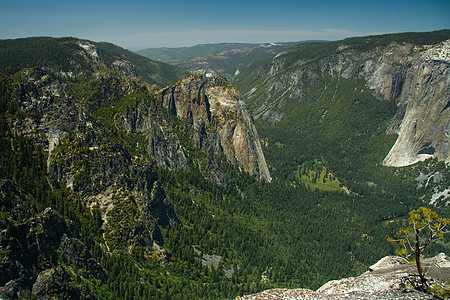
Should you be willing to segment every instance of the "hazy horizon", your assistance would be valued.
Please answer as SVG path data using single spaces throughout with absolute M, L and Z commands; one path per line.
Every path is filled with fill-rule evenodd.
M 448 15 L 450 8 L 450 1 L 428 1 L 412 0 L 364 2 L 360 1 L 296 1 L 290 0 L 277 2 L 252 0 L 244 2 L 233 0 L 225 2 L 201 1 L 190 2 L 175 0 L 165 2 L 133 0 L 127 2 L 99 0 L 95 2 L 83 0 L 72 2 L 50 0 L 46 1 L 26 1 L 10 1 L 3 4 L 0 13 L 0 39 L 9 39 L 39 36 L 64 37 L 69 36 L 101 42 L 110 42 L 131 50 L 165 47 L 171 48 L 192 46 L 202 44 L 231 43 L 247 43 L 294 42 L 310 40 L 337 40 L 350 37 L 403 32 L 425 32 L 450 28 L 450 19 Z

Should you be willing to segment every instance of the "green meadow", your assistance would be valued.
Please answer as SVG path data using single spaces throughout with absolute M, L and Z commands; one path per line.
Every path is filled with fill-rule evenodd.
M 345 188 L 340 184 L 336 177 L 325 168 L 321 162 L 316 160 L 312 161 L 306 162 L 298 166 L 298 167 L 293 173 L 295 179 L 294 181 L 294 185 L 302 185 L 306 186 L 309 190 L 316 190 L 334 192 L 346 192 Z

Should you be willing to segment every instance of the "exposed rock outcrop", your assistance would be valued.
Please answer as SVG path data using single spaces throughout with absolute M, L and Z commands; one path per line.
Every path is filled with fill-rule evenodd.
M 240 300 L 249 299 L 257 300 L 262 299 L 279 299 L 292 300 L 315 299 L 319 300 L 346 299 L 435 299 L 434 295 L 428 294 L 411 289 L 408 285 L 406 278 L 416 272 L 415 265 L 399 257 L 391 256 L 384 258 L 369 268 L 369 271 L 357 277 L 347 278 L 331 281 L 325 284 L 316 291 L 312 291 L 303 289 L 281 289 L 269 290 L 258 294 L 235 298 Z M 442 253 L 433 258 L 423 259 L 423 265 L 426 271 L 426 277 L 435 283 L 445 286 L 450 279 L 450 258 Z
M 112 132 L 92 116 L 92 112 L 110 103 L 111 99 L 117 99 L 139 90 L 139 85 L 135 82 L 130 83 L 112 78 L 107 78 L 97 83 L 97 88 L 93 88 L 94 94 L 88 93 L 78 99 L 69 83 L 62 78 L 50 72 L 40 69 L 33 69 L 23 73 L 23 83 L 17 86 L 15 97 L 25 117 L 15 121 L 14 128 L 16 134 L 30 137 L 48 153 L 47 167 L 51 178 L 64 183 L 89 207 L 99 207 L 104 221 L 105 233 L 111 249 L 129 251 L 137 244 L 151 249 L 155 241 L 162 243 L 158 225 L 166 226 L 179 221 L 174 211 L 173 205 L 161 187 L 155 165 L 146 160 L 131 154 L 129 149 L 120 142 L 110 140 Z M 127 207 L 136 214 L 123 213 L 120 208 Z
M 261 147 L 258 135 L 251 116 L 238 91 L 223 78 L 209 74 L 208 76 L 198 73 L 182 80 L 173 86 L 163 89 L 156 94 L 156 101 L 147 100 L 139 101 L 123 114 L 117 116 L 117 122 L 128 131 L 138 131 L 143 133 L 147 139 L 146 149 L 159 166 L 172 170 L 182 170 L 188 168 L 188 160 L 180 140 L 181 135 L 190 139 L 188 143 L 206 153 L 207 160 L 206 165 L 202 167 L 203 171 L 214 176 L 220 185 L 221 172 L 217 172 L 217 163 L 213 155 L 222 155 L 233 165 L 251 174 L 260 180 L 270 181 L 271 177 Z M 176 121 L 174 126 L 175 118 L 183 122 Z
M 84 245 L 74 237 L 74 226 L 70 221 L 62 219 L 53 209 L 47 208 L 44 212 L 26 222 L 11 226 L 0 232 L 0 298 L 5 299 L 14 299 L 19 297 L 21 293 L 27 290 L 32 290 L 38 296 L 48 296 L 52 294 L 56 296 L 54 286 L 51 293 L 49 293 L 49 285 L 57 285 L 57 290 L 64 294 L 80 295 L 86 292 L 70 283 L 68 272 L 65 268 L 54 264 L 58 257 L 65 256 L 69 265 L 73 266 L 80 276 L 105 282 L 106 274 L 102 267 L 93 259 Z
M 262 151 L 258 135 L 251 116 L 237 89 L 232 86 L 224 79 L 217 76 L 207 77 L 200 74 L 195 74 L 162 91 L 161 96 L 163 104 L 170 114 L 188 122 L 191 127 L 191 136 L 195 146 L 211 154 L 224 154 L 229 162 L 255 176 L 260 180 L 271 181 L 271 177 Z
M 395 144 L 385 159 L 384 164 L 390 166 L 404 166 L 412 164 L 430 157 L 435 157 L 446 162 L 450 162 L 450 39 L 439 45 L 433 46 L 420 54 L 418 59 L 413 61 L 405 76 L 399 105 L 406 105 L 406 111 L 398 132 L 399 136 Z
M 165 112 L 163 107 L 155 101 L 138 101 L 134 106 L 129 109 L 123 114 L 117 116 L 117 121 L 122 127 L 128 131 L 138 131 L 143 133 L 147 139 L 147 143 L 145 149 L 156 162 L 158 166 L 171 170 L 183 170 L 187 169 L 187 160 L 181 145 L 180 140 L 170 123 L 165 117 Z
M 111 77 L 81 84 L 88 92 L 83 92 L 79 86 L 73 85 L 61 76 L 42 69 L 37 68 L 23 72 L 22 82 L 15 87 L 15 97 L 24 117 L 16 120 L 13 128 L 16 134 L 30 137 L 48 153 L 47 166 L 51 178 L 64 183 L 90 208 L 98 207 L 102 215 L 105 237 L 111 250 L 131 251 L 137 245 L 152 249 L 154 242 L 163 243 L 158 225 L 168 226 L 179 221 L 175 213 L 172 202 L 167 198 L 156 171 L 157 167 L 152 161 L 144 157 L 147 153 L 159 166 L 173 170 L 187 169 L 188 162 L 180 141 L 180 135 L 191 140 L 193 145 L 206 152 L 208 166 L 203 171 L 212 173 L 213 166 L 217 164 L 213 155 L 224 155 L 230 163 L 265 181 L 271 180 L 253 121 L 237 90 L 225 80 L 216 76 L 209 78 L 196 75 L 183 80 L 173 87 L 164 89 L 154 96 L 152 88 L 136 80 L 125 81 Z M 112 117 L 102 112 L 115 105 L 124 105 L 127 109 L 120 110 Z M 124 101 L 131 95 L 142 95 L 135 98 L 129 103 Z M 221 173 L 216 171 L 215 179 L 221 181 Z M 183 121 L 177 125 L 174 118 L 178 118 Z
M 97 297 L 93 294 L 85 286 L 78 286 L 72 283 L 69 270 L 62 266 L 56 266 L 58 267 L 48 269 L 40 272 L 32 288 L 32 292 L 35 299 L 43 300 L 51 297 L 56 299 L 60 298 L 81 299 L 97 299 Z

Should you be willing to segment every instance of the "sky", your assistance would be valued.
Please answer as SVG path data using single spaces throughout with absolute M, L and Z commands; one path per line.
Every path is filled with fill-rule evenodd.
M 184 47 L 208 43 L 235 42 L 262 43 L 313 40 L 337 40 L 355 36 L 402 32 L 424 32 L 450 28 L 450 0 L 382 0 L 372 1 L 336 0 L 332 1 L 312 0 L 280 0 L 274 1 L 256 0 L 197 0 L 185 1 L 173 0 L 156 1 L 129 0 L 125 1 L 111 0 L 74 1 L 60 0 L 16 0 L 4 1 L 0 7 L 0 39 L 10 39 L 37 36 L 65 37 L 70 36 L 100 42 L 110 42 L 127 49 L 135 50 L 153 47 Z

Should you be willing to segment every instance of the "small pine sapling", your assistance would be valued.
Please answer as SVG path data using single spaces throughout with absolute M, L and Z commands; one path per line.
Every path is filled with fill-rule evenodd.
M 405 228 L 401 228 L 397 233 L 397 239 L 389 238 L 388 241 L 401 243 L 402 248 L 397 250 L 397 254 L 406 258 L 414 257 L 419 279 L 419 285 L 414 286 L 416 289 L 426 291 L 428 290 L 428 285 L 424 270 L 421 264 L 421 256 L 429 244 L 435 241 L 443 238 L 445 234 L 449 233 L 448 226 L 450 223 L 450 219 L 440 218 L 437 213 L 430 209 L 421 206 L 420 208 L 409 213 L 409 226 Z

